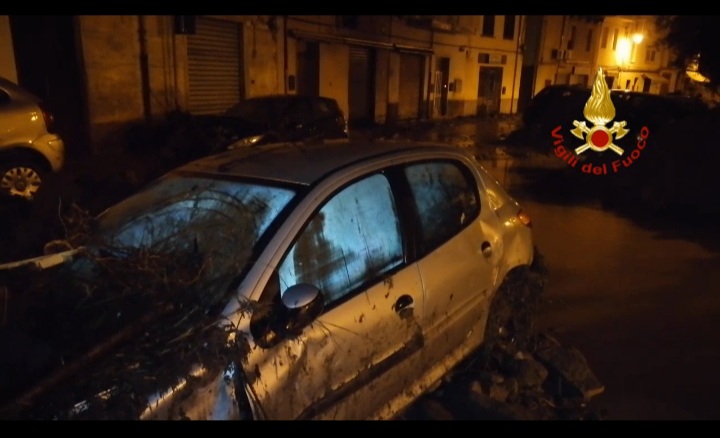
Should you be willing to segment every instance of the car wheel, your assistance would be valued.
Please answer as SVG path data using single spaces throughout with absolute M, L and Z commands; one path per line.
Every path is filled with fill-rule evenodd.
M 17 196 L 29 200 L 33 200 L 37 195 L 45 179 L 45 171 L 39 164 L 24 159 L 23 161 L 15 161 L 5 165 L 0 166 L 0 192 L 4 195 Z
M 536 249 L 532 265 L 518 267 L 509 272 L 491 302 L 482 349 L 485 354 L 489 355 L 500 342 L 509 342 L 521 349 L 529 348 L 533 345 L 535 336 L 535 320 L 539 307 L 547 273 L 542 257 Z

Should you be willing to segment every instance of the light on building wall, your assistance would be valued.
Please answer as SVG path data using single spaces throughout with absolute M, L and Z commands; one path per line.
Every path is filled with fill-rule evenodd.
M 639 33 L 635 33 L 632 37 L 633 41 L 635 44 L 639 44 L 643 42 L 644 36 L 642 33 L 638 32 Z
M 617 43 L 616 58 L 617 64 L 621 66 L 625 64 L 629 61 L 632 46 L 630 40 L 626 38 L 619 38 Z

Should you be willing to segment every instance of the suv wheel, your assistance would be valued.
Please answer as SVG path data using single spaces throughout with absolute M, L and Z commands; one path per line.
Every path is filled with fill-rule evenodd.
M 0 191 L 3 195 L 18 196 L 28 200 L 34 199 L 44 180 L 44 172 L 37 164 L 26 161 L 16 161 L 5 165 L 0 165 Z

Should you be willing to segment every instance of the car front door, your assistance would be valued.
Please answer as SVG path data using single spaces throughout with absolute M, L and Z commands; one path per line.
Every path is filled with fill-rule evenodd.
M 423 292 L 417 265 L 405 263 L 404 244 L 395 201 L 389 180 L 380 172 L 354 182 L 330 197 L 327 202 L 318 207 L 281 258 L 259 300 L 262 309 L 255 318 L 253 338 L 259 347 L 252 352 L 248 369 L 254 370 L 250 388 L 267 419 L 364 419 L 372 416 L 413 381 L 422 370 L 416 368 L 398 372 L 405 359 L 422 347 L 423 341 L 417 319 L 422 311 Z M 323 293 L 325 309 L 317 319 L 295 336 L 282 336 L 267 330 L 269 320 L 284 317 L 279 298 L 286 289 L 298 283 L 317 287 Z
M 404 171 L 416 208 L 418 220 L 416 238 L 419 255 L 418 263 L 425 293 L 425 307 L 422 322 L 427 348 L 425 361 L 429 361 L 429 366 L 445 358 L 463 343 L 488 307 L 497 270 L 492 252 L 499 243 L 499 237 L 494 237 L 482 214 L 480 193 L 474 173 L 462 161 L 430 161 L 405 166 Z
M 317 128 L 314 123 L 314 117 L 313 108 L 309 100 L 305 98 L 298 98 L 291 103 L 284 114 L 282 126 L 284 131 L 284 137 L 290 141 L 300 141 L 315 137 Z

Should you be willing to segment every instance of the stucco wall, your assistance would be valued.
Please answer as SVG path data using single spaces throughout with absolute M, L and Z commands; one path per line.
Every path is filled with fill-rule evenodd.
M 321 43 L 319 57 L 320 66 L 319 91 L 320 95 L 336 99 L 344 114 L 349 115 L 349 95 L 348 91 L 349 75 L 349 46 L 341 44 L 333 44 Z
M 91 140 L 97 150 L 117 148 L 122 142 L 120 136 L 125 123 L 143 119 L 143 100 L 141 88 L 140 50 L 138 16 L 99 16 L 79 16 L 80 30 L 82 42 L 82 55 L 85 62 L 88 96 L 88 112 Z
M 275 94 L 282 94 L 284 90 L 284 83 L 282 77 L 283 68 L 281 63 L 283 54 L 282 47 L 282 32 L 278 29 L 272 31 L 265 25 L 256 21 L 247 21 L 243 27 L 245 82 L 246 97 L 251 97 Z
M 0 76 L 4 77 L 16 83 L 18 81 L 12 40 L 9 17 L 5 15 L 0 15 Z
M 375 86 L 375 105 L 374 114 L 376 123 L 385 123 L 387 120 L 389 96 L 389 89 L 391 88 L 389 72 L 391 60 L 391 51 L 379 49 L 376 53 Z M 395 83 L 392 88 L 397 88 L 399 84 Z M 397 102 L 397 91 L 395 91 Z

